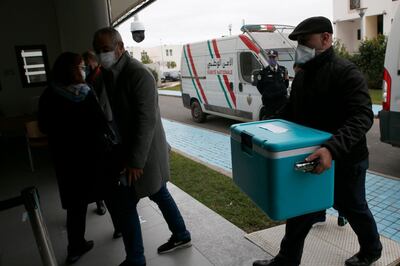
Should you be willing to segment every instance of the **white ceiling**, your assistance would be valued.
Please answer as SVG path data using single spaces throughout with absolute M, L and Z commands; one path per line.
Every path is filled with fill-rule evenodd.
M 129 13 L 133 10 L 146 2 L 150 1 L 148 0 L 110 0 L 111 6 L 111 15 L 112 23 L 113 23 L 123 17 L 128 13 Z

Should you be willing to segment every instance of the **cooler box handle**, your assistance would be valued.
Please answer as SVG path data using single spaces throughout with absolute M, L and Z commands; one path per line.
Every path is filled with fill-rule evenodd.
M 253 141 L 252 143 L 253 136 L 248 134 L 245 132 L 241 132 L 241 147 L 244 152 L 250 155 L 252 155 L 253 151 Z
M 319 159 L 311 161 L 306 161 L 296 162 L 294 166 L 294 170 L 306 173 L 311 172 L 312 172 L 319 163 Z

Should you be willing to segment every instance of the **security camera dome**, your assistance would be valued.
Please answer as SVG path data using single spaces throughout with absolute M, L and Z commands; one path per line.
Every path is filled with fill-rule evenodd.
M 140 22 L 138 16 L 136 15 L 134 16 L 134 20 L 131 24 L 131 31 L 132 37 L 135 42 L 139 43 L 143 41 L 145 37 L 145 29 L 143 23 Z
M 135 21 L 131 23 L 131 32 L 140 31 L 144 31 L 145 29 L 143 23 L 142 23 L 138 21 Z

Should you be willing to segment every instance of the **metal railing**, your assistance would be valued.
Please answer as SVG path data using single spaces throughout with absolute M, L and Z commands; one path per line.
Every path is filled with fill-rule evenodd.
M 41 210 L 38 192 L 35 187 L 29 187 L 21 191 L 21 195 L 17 197 L 11 198 L 0 202 L 0 212 L 22 205 L 24 205 L 29 217 L 30 222 L 41 258 L 42 262 L 44 266 L 56 266 L 58 265 L 55 257 L 54 252 L 45 223 L 44 222 Z

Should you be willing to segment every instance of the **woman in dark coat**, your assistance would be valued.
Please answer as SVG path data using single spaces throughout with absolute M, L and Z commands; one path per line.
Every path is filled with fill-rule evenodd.
M 52 70 L 52 76 L 50 85 L 42 94 L 39 104 L 39 125 L 41 130 L 48 135 L 49 143 L 56 173 L 62 206 L 67 212 L 68 255 L 66 263 L 73 263 L 94 246 L 93 241 L 86 241 L 84 236 L 85 232 L 86 216 L 88 203 L 107 198 L 110 187 L 114 186 L 111 169 L 107 169 L 109 162 L 108 144 L 104 139 L 104 134 L 109 132 L 108 124 L 93 92 L 85 83 L 84 64 L 80 55 L 67 52 L 60 55 L 57 59 Z

